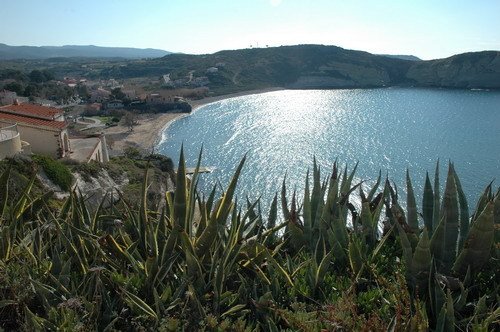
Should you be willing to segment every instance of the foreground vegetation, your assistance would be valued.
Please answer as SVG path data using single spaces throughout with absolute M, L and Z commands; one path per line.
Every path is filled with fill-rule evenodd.
M 140 200 L 131 202 L 123 201 L 108 208 L 87 206 L 85 199 L 74 193 L 57 209 L 47 204 L 47 195 L 32 195 L 30 181 L 20 199 L 12 200 L 8 185 L 9 168 L 0 176 L 0 327 L 9 330 L 136 330 L 141 328 L 164 331 L 181 330 L 345 330 L 438 331 L 471 330 L 485 331 L 499 326 L 498 292 L 500 193 L 488 185 L 471 214 L 453 165 L 449 166 L 444 193 L 440 196 L 438 171 L 432 185 L 427 176 L 423 194 L 422 211 L 418 211 L 409 174 L 407 181 L 406 210 L 401 207 L 396 187 L 380 178 L 372 188 L 353 182 L 355 171 L 339 170 L 335 163 L 331 176 L 324 181 L 316 164 L 311 177 L 307 176 L 303 196 L 295 192 L 289 198 L 285 184 L 281 189 L 281 199 L 276 195 L 267 213 L 262 213 L 258 202 L 237 203 L 234 199 L 236 185 L 245 160 L 241 162 L 227 188 L 219 195 L 216 185 L 208 197 L 197 192 L 198 174 L 187 180 L 182 151 L 174 191 L 168 192 L 152 210 L 147 202 L 148 175 L 145 171 Z M 359 192 L 361 207 L 353 206 L 353 196 Z M 283 218 L 277 215 L 280 204 Z

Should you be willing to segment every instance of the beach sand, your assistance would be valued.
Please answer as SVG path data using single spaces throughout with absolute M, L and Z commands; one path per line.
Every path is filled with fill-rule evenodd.
M 154 147 L 159 143 L 163 131 L 176 119 L 190 114 L 188 113 L 163 113 L 159 114 L 140 114 L 138 117 L 138 125 L 133 127 L 133 131 L 129 131 L 128 127 L 121 125 L 104 129 L 103 131 L 106 136 L 109 148 L 110 156 L 121 155 L 126 147 L 133 147 L 138 149 L 145 153 L 149 153 L 154 152 Z M 211 103 L 230 98 L 242 96 L 282 90 L 282 88 L 270 88 L 268 89 L 254 90 L 212 97 L 208 97 L 198 100 L 191 100 L 189 101 L 193 108 L 193 111 L 202 106 Z

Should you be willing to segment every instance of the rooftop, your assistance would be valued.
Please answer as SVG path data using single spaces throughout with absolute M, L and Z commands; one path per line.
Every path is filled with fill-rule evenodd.
M 5 122 L 10 123 L 26 124 L 38 126 L 42 126 L 49 127 L 57 129 L 64 129 L 68 124 L 64 121 L 59 121 L 43 119 L 14 114 L 10 113 L 5 113 L 0 111 L 0 121 L 4 120 Z
M 63 113 L 63 111 L 59 109 L 53 107 L 43 106 L 32 104 L 28 104 L 22 103 L 24 104 L 18 104 L 8 105 L 0 107 L 0 112 L 5 113 L 5 112 L 15 114 L 23 115 L 28 116 L 50 120 L 52 120 Z

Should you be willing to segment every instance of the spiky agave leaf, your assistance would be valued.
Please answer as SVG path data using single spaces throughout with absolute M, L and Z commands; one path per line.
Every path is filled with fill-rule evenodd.
M 422 203 L 422 208 L 423 214 L 424 224 L 428 231 L 430 236 L 432 236 L 434 230 L 433 225 L 433 213 L 434 199 L 434 195 L 431 183 L 427 171 L 426 174 L 426 178 L 424 188 Z
M 285 220 L 289 220 L 290 218 L 290 211 L 288 207 L 287 197 L 286 182 L 286 173 L 285 175 L 282 182 L 281 193 L 281 204 L 283 216 Z
M 323 200 L 323 192 L 321 184 L 320 167 L 317 165 L 315 157 L 314 159 L 313 176 L 313 186 L 311 195 L 310 206 L 311 212 L 310 210 L 311 220 L 311 229 L 318 229 L 318 221 L 320 213 L 320 207 Z
M 434 233 L 431 239 L 431 251 L 438 264 L 439 270 L 445 273 L 449 272 L 456 257 L 456 249 L 458 237 L 458 204 L 456 184 L 451 166 L 450 167 L 448 173 L 443 201 L 443 205 L 441 209 L 441 220 Z
M 417 233 L 419 229 L 416 202 L 414 193 L 413 188 L 410 177 L 409 171 L 407 168 L 406 174 L 407 196 L 407 222 L 409 226 L 413 232 Z
M 407 276 L 407 280 L 411 278 L 411 269 L 413 253 L 412 247 L 407 235 L 407 234 L 404 230 L 399 223 L 395 223 L 396 227 L 398 230 L 401 246 L 403 250 L 403 258 L 406 265 Z
M 432 259 L 430 249 L 430 242 L 427 230 L 428 229 L 424 228 L 417 246 L 413 255 L 411 266 L 411 273 L 416 282 L 416 284 L 421 290 L 423 293 L 425 290 L 425 285 L 427 284 L 428 274 L 430 270 L 431 264 Z
M 485 189 L 482 194 L 479 200 L 478 201 L 475 211 L 472 217 L 472 221 L 476 220 L 480 215 L 483 211 L 487 204 L 492 198 L 492 181 Z
M 495 229 L 494 236 L 495 245 L 494 252 L 497 259 L 500 259 L 500 187 L 497 191 L 496 196 L 494 202 L 494 220 L 495 226 L 494 224 Z
M 367 200 L 372 201 L 375 196 L 375 194 L 381 182 L 381 170 L 379 170 L 379 173 L 376 182 L 372 188 L 371 189 L 369 193 L 368 192 Z
M 454 164 L 451 165 L 457 190 L 459 204 L 460 210 L 460 221 L 458 245 L 458 249 L 459 253 L 463 246 L 463 245 L 468 234 L 469 228 L 469 210 L 467 200 L 462 188 L 461 183 L 457 174 L 454 168 Z
M 187 223 L 186 227 L 188 234 L 190 237 L 194 236 L 195 231 L 194 227 L 196 211 L 196 206 L 195 206 L 197 194 L 197 188 L 199 177 L 199 172 L 201 165 L 202 155 L 203 151 L 203 147 L 199 151 L 198 160 L 194 172 L 191 178 L 189 189 L 187 195 L 187 208 L 186 206 L 187 216 L 186 223 Z M 197 220 L 196 224 L 199 224 L 199 220 Z
M 452 270 L 463 275 L 467 270 L 468 266 L 471 266 L 472 270 L 476 271 L 489 259 L 491 247 L 494 240 L 494 225 L 493 214 L 494 202 L 488 202 L 483 211 L 476 220 L 472 224 L 463 249 L 457 258 Z
M 11 166 L 9 164 L 9 167 L 4 171 L 0 177 L 0 217 L 1 219 L 7 207 L 8 195 L 8 183 L 10 175 L 11 170 Z
M 455 332 L 455 313 L 453 305 L 453 299 L 450 291 L 448 288 L 446 297 L 446 301 L 443 305 L 439 314 L 436 325 L 436 331 L 447 332 Z
M 434 183 L 434 192 L 433 213 L 433 228 L 432 226 L 433 232 L 437 228 L 441 220 L 440 201 L 440 193 L 439 172 L 439 159 L 436 164 Z
M 363 259 L 361 246 L 361 242 L 356 236 L 352 236 L 350 239 L 348 247 L 348 253 L 351 270 L 352 270 L 354 277 L 356 277 L 360 271 L 363 265 Z
M 234 204 L 233 203 L 233 198 L 241 171 L 246 159 L 246 155 L 240 162 L 231 180 L 227 190 L 224 194 L 219 204 L 216 204 L 214 211 L 207 222 L 207 226 L 199 238 L 196 239 L 195 244 L 195 251 L 198 256 L 201 256 L 207 253 L 209 248 L 215 239 L 217 232 L 218 225 L 224 225 Z
M 174 208 L 173 221 L 175 226 L 186 231 L 187 227 L 187 218 L 188 210 L 187 212 L 188 204 L 188 188 L 186 173 L 186 169 L 183 146 L 181 146 L 179 161 L 177 172 L 175 193 L 174 200 Z

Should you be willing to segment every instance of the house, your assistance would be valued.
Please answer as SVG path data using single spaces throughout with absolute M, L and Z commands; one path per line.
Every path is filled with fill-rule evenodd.
M 35 153 L 50 156 L 54 158 L 68 158 L 84 162 L 88 162 L 94 160 L 101 162 L 105 162 L 109 161 L 108 151 L 105 136 L 102 134 L 97 136 L 69 139 L 68 135 L 67 126 L 63 111 L 59 109 L 37 105 L 29 104 L 20 104 L 16 102 L 14 104 L 0 107 L 0 159 L 22 152 L 25 153 Z
M 78 82 L 77 80 L 73 78 L 66 77 L 63 79 L 63 83 L 64 83 L 69 87 L 73 88 L 76 87 L 76 86 Z
M 86 110 L 91 111 L 98 113 L 102 108 L 102 104 L 100 103 L 90 103 L 92 104 L 87 104 L 85 108 Z
M 207 85 L 210 84 L 210 80 L 205 76 L 200 76 L 202 77 L 197 77 L 192 80 L 191 79 L 190 85 L 196 87 L 202 87 Z
M 22 139 L 30 144 L 31 152 L 50 156 L 56 158 L 60 158 L 69 156 L 71 148 L 68 136 L 67 125 L 65 120 L 63 111 L 59 109 L 37 105 L 29 104 L 21 104 L 15 101 L 14 104 L 0 107 L 0 126 L 4 127 L 9 126 L 16 125 L 18 133 Z
M 127 99 L 131 100 L 135 100 L 137 97 L 136 91 L 132 89 L 128 90 L 122 90 L 122 91 L 125 95 Z
M 113 100 L 106 103 L 106 109 L 110 110 L 117 109 L 122 109 L 124 106 L 123 102 L 120 100 Z
M 164 104 L 170 102 L 170 99 L 162 96 L 160 94 L 156 93 L 152 93 L 147 95 L 146 94 L 145 102 L 148 104 L 153 105 Z
M 17 93 L 15 92 L 10 91 L 3 89 L 5 90 L 0 91 L 0 105 L 6 105 L 13 104 L 15 100 L 17 97 Z
M 218 72 L 218 68 L 216 67 L 211 67 L 207 69 L 206 72 L 208 74 L 213 74 Z
M 110 99 L 111 93 L 111 92 L 101 88 L 97 88 L 99 89 L 90 92 L 90 99 L 91 103 L 101 103 L 105 102 Z

